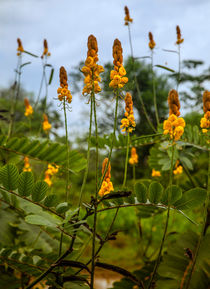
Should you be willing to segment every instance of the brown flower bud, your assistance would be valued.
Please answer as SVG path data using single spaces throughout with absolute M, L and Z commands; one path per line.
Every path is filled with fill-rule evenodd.
M 205 114 L 207 112 L 210 111 L 210 91 L 206 91 L 208 90 L 204 91 L 203 96 L 203 108 Z
M 178 92 L 174 89 L 170 90 L 168 97 L 169 113 L 169 115 L 173 114 L 177 116 L 177 118 L 180 114 L 180 105 Z

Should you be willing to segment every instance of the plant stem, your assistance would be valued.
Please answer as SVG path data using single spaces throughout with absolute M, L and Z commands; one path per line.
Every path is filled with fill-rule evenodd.
M 153 54 L 153 49 L 151 49 L 151 68 L 152 74 L 153 90 L 153 95 L 154 103 L 155 113 L 157 125 L 158 128 L 159 124 L 159 120 L 158 111 L 157 104 L 156 89 L 155 76 L 154 71 L 153 58 L 154 52 Z
M 128 28 L 129 40 L 131 52 L 132 61 L 133 65 L 134 76 L 135 84 L 137 89 L 137 93 L 141 104 L 142 106 L 143 111 L 148 122 L 148 123 L 154 132 L 156 132 L 156 130 L 151 121 L 152 120 L 150 120 L 145 107 L 141 94 L 139 86 L 137 79 L 136 73 L 134 65 L 135 61 L 133 51 L 132 41 L 131 34 L 130 25 L 128 22 Z
M 67 202 L 68 198 L 69 181 L 69 151 L 68 134 L 67 118 L 66 109 L 66 100 L 64 97 L 63 106 L 64 111 L 65 125 L 65 137 L 66 143 L 67 159 L 67 170 L 66 185 L 65 202 Z M 63 232 L 62 231 L 60 239 L 59 252 L 59 256 L 61 255 L 62 249 L 63 236 Z
M 96 170 L 95 174 L 96 186 L 95 193 L 94 212 L 94 216 L 93 231 L 92 250 L 92 260 L 91 277 L 91 281 L 90 288 L 93 289 L 94 287 L 94 280 L 95 262 L 95 257 L 94 259 L 95 253 L 95 239 L 96 235 L 97 217 L 97 208 L 98 190 L 98 130 L 97 123 L 96 108 L 96 104 L 94 90 L 92 91 L 92 95 L 94 110 L 94 114 L 95 128 L 96 146 L 96 159 L 95 170 Z
M 127 173 L 128 159 L 129 151 L 130 139 L 130 135 L 128 131 L 127 136 L 127 143 L 126 156 L 125 163 L 124 178 L 123 183 L 123 187 L 124 189 L 126 185 Z
M 135 163 L 133 166 L 133 185 L 135 185 L 136 178 L 136 174 Z
M 45 76 L 45 66 L 42 60 L 42 64 L 43 68 L 41 81 L 39 91 L 37 97 L 37 99 L 35 103 L 34 109 L 36 109 L 37 106 L 40 98 L 41 93 L 44 80 Z
M 177 85 L 177 92 L 179 87 L 180 82 L 180 78 L 181 68 L 181 58 L 180 47 L 180 43 L 178 46 L 178 70 Z
M 187 289 L 189 288 L 192 277 L 192 275 L 194 271 L 195 266 L 197 258 L 201 244 L 202 241 L 205 234 L 205 228 L 207 219 L 208 211 L 209 200 L 210 190 L 210 152 L 209 150 L 208 163 L 208 180 L 207 191 L 207 195 L 204 206 L 204 216 L 202 229 L 200 234 L 196 248 L 192 262 L 191 270 L 190 271 L 188 280 L 185 288 Z
M 169 186 L 170 188 L 168 196 L 168 203 L 167 216 L 165 225 L 164 232 L 161 243 L 157 259 L 151 276 L 147 289 L 153 288 L 152 287 L 153 281 L 159 266 L 162 252 L 164 244 L 166 237 L 166 235 L 168 227 L 169 220 L 170 214 L 170 204 L 172 189 L 173 168 L 174 156 L 174 148 L 175 144 L 173 140 L 172 144 L 172 148 L 171 165 L 170 171 Z
M 90 159 L 90 148 L 91 140 L 90 142 L 91 137 L 92 125 L 92 120 L 93 104 L 92 97 L 91 95 L 90 104 L 90 114 L 89 131 L 88 141 L 87 158 L 87 165 L 85 171 L 84 178 L 83 176 L 83 181 L 80 193 L 79 200 L 79 211 L 80 209 L 82 199 L 82 195 L 86 184 L 88 174 Z M 78 210 L 78 214 L 79 216 L 79 212 Z
M 112 152 L 113 148 L 116 135 L 117 119 L 118 106 L 119 100 L 119 92 L 117 89 L 116 96 L 116 104 L 115 108 L 114 125 L 112 141 L 109 154 L 108 156 L 108 160 L 104 170 L 104 172 L 101 179 L 98 187 L 100 191 L 101 186 L 107 171 L 110 161 L 112 154 Z
M 17 84 L 17 88 L 15 94 L 14 96 L 13 94 L 11 110 L 10 115 L 10 122 L 8 132 L 8 140 L 11 137 L 12 133 L 14 120 L 14 116 L 16 109 L 17 102 L 19 97 L 20 88 L 21 74 L 21 68 L 22 58 L 21 53 L 18 57 L 18 59 L 16 71 L 15 82 L 15 87 Z

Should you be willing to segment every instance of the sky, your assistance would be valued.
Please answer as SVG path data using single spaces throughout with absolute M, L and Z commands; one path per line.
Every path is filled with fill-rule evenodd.
M 59 67 L 63 65 L 71 76 L 71 71 L 81 60 L 85 60 L 87 52 L 87 39 L 90 34 L 96 35 L 99 49 L 99 63 L 103 64 L 112 61 L 112 47 L 114 39 L 118 38 L 122 43 L 124 58 L 130 55 L 130 51 L 127 28 L 124 24 L 124 5 L 128 6 L 133 22 L 131 29 L 135 57 L 149 55 L 148 40 L 148 32 L 152 31 L 156 45 L 154 57 L 154 64 L 166 65 L 171 68 L 177 70 L 177 54 L 167 53 L 161 49 L 176 49 L 176 25 L 180 26 L 184 40 L 181 49 L 181 59 L 191 59 L 204 60 L 207 66 L 210 62 L 210 55 L 209 51 L 210 43 L 209 31 L 210 23 L 209 13 L 210 9 L 210 0 L 204 0 L 92 0 L 59 0 L 0 0 L 0 88 L 8 87 L 14 81 L 14 70 L 17 60 L 16 52 L 17 46 L 16 37 L 21 38 L 24 49 L 38 55 L 42 55 L 43 47 L 43 38 L 47 39 L 51 56 L 49 61 L 55 68 L 54 78 L 49 90 L 49 98 L 54 101 L 56 108 L 58 103 L 55 99 L 57 95 L 57 89 L 59 85 Z M 31 61 L 33 63 L 25 67 L 22 77 L 22 86 L 29 91 L 33 91 L 36 97 L 40 84 L 42 71 L 41 60 L 24 55 L 24 62 Z M 72 107 L 68 120 L 73 131 L 78 131 L 78 126 L 84 127 L 85 120 L 81 117 L 84 110 L 88 110 L 87 99 L 82 102 L 78 95 L 73 96 Z

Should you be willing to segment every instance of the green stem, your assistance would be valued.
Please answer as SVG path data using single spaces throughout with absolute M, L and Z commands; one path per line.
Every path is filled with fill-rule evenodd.
M 41 93 L 44 80 L 45 76 L 45 66 L 42 60 L 42 64 L 43 68 L 41 81 L 39 91 L 37 97 L 37 99 L 35 103 L 34 109 L 36 110 L 36 108 L 38 104 L 40 97 Z
M 18 61 L 17 65 L 15 81 L 15 85 L 17 85 L 17 89 L 16 90 L 12 100 L 12 103 L 10 115 L 10 122 L 8 132 L 8 140 L 11 137 L 13 128 L 14 120 L 14 116 L 16 109 L 17 103 L 19 96 L 20 89 L 21 73 L 21 68 L 22 58 L 21 53 L 18 57 Z M 16 83 L 17 80 L 17 84 Z
M 158 111 L 157 104 L 156 89 L 155 78 L 153 61 L 153 48 L 151 51 L 151 66 L 152 74 L 153 90 L 153 96 L 154 102 L 155 114 L 156 118 L 157 126 L 159 126 L 159 120 Z
M 205 228 L 207 220 L 208 212 L 209 199 L 210 191 L 210 152 L 209 150 L 208 163 L 208 178 L 207 195 L 206 200 L 204 206 L 204 216 L 202 229 L 200 234 L 196 248 L 193 259 L 191 269 L 190 271 L 188 280 L 185 288 L 187 289 L 189 288 L 192 277 L 197 259 L 197 258 L 201 244 L 202 241 L 205 234 Z
M 109 154 L 108 156 L 108 160 L 101 179 L 98 187 L 100 191 L 101 186 L 107 171 L 110 161 L 112 154 L 112 152 L 113 148 L 116 135 L 117 119 L 118 106 L 119 100 L 119 92 L 117 89 L 116 96 L 116 104 L 115 108 L 114 125 L 112 141 Z
M 136 174 L 135 163 L 133 166 L 133 185 L 135 185 L 136 178 Z
M 85 171 L 84 178 L 83 176 L 83 181 L 80 193 L 79 200 L 79 210 L 80 210 L 81 203 L 82 197 L 83 192 L 86 184 L 88 174 L 90 159 L 90 148 L 91 140 L 90 142 L 91 137 L 92 125 L 92 118 L 93 106 L 92 95 L 90 101 L 91 102 L 90 105 L 90 114 L 89 131 L 88 141 L 87 158 L 87 165 Z M 79 211 L 78 213 L 79 216 Z
M 179 87 L 180 82 L 180 78 L 181 68 L 181 58 L 180 47 L 180 43 L 178 46 L 178 70 L 177 85 L 177 92 Z
M 161 257 L 164 244 L 166 237 L 168 226 L 170 214 L 170 203 L 172 191 L 172 185 L 173 171 L 174 153 L 174 148 L 175 144 L 173 140 L 172 147 L 171 165 L 170 172 L 169 184 L 170 190 L 168 196 L 168 205 L 166 221 L 165 225 L 164 232 L 161 243 L 157 259 L 151 276 L 147 289 L 153 288 L 152 287 L 153 281 L 154 279 L 159 266 Z
M 63 106 L 64 110 L 65 126 L 65 137 L 66 143 L 67 159 L 67 166 L 66 171 L 67 169 L 66 185 L 65 202 L 67 202 L 68 198 L 69 181 L 69 151 L 68 134 L 67 118 L 66 107 L 66 99 L 64 98 Z M 63 236 L 63 232 L 62 231 L 60 239 L 59 252 L 59 256 L 61 255 L 62 249 Z
M 132 41 L 131 34 L 130 25 L 128 24 L 129 43 L 130 43 L 131 54 L 133 65 L 134 76 L 135 84 L 137 89 L 137 93 L 141 104 L 142 106 L 143 111 L 148 122 L 148 123 L 154 132 L 156 132 L 156 130 L 151 121 L 149 118 L 148 114 L 145 107 L 141 94 L 139 86 L 137 79 L 136 73 L 134 65 L 134 60 L 135 62 L 133 51 Z
M 93 100 L 94 112 L 95 130 L 96 144 L 96 165 L 95 170 L 96 170 L 95 174 L 96 184 L 95 195 L 94 212 L 94 216 L 93 231 L 92 250 L 92 260 L 91 277 L 91 281 L 90 288 L 93 289 L 94 287 L 94 280 L 95 262 L 95 257 L 94 259 L 95 253 L 95 239 L 96 235 L 97 217 L 97 208 L 98 190 L 98 130 L 97 123 L 96 108 L 96 104 L 94 90 L 93 90 L 91 96 Z
M 127 173 L 128 159 L 129 153 L 129 149 L 130 139 L 130 135 L 128 131 L 127 136 L 127 143 L 126 156 L 125 163 L 124 178 L 123 183 L 123 187 L 124 189 L 126 185 Z

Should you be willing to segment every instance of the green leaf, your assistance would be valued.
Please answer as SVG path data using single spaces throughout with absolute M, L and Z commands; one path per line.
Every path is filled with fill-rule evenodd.
M 32 197 L 33 201 L 38 202 L 40 202 L 43 198 L 44 200 L 44 198 L 49 187 L 48 186 L 46 182 L 44 181 L 39 181 L 34 185 L 33 194 L 32 192 Z
M 65 213 L 69 208 L 69 204 L 66 202 L 62 202 L 64 203 L 59 203 L 61 204 L 57 205 L 56 209 L 57 213 L 62 214 L 60 213 Z
M 25 221 L 30 224 L 45 226 L 50 226 L 48 227 L 55 226 L 55 223 L 52 222 L 46 218 L 42 216 L 38 215 L 29 215 L 25 217 Z
M 207 193 L 205 189 L 198 187 L 187 191 L 183 194 L 182 198 L 176 202 L 174 204 L 175 207 L 180 210 L 184 210 L 191 209 L 197 207 L 201 205 L 205 202 L 206 196 Z
M 19 195 L 24 196 L 28 196 L 32 194 L 34 182 L 34 178 L 32 172 L 22 172 L 19 177 L 18 182 L 18 191 Z
M 149 198 L 150 202 L 155 204 L 159 203 L 162 196 L 163 191 L 163 187 L 160 183 L 156 182 L 152 182 L 149 187 Z
M 0 173 L 0 181 L 6 189 L 11 190 L 15 190 L 17 188 L 18 182 L 19 173 L 17 167 L 15 165 L 11 164 L 8 164 L 1 168 Z
M 159 65 L 155 65 L 155 66 L 166 70 L 174 73 L 175 71 L 172 69 L 165 66 Z
M 48 207 L 52 207 L 56 206 L 57 202 L 57 195 L 52 194 L 50 195 L 49 195 L 45 198 L 44 203 L 44 205 Z
M 193 166 L 192 163 L 190 159 L 184 156 L 185 157 L 181 157 L 180 159 L 182 163 L 183 161 L 183 163 L 188 169 L 193 170 Z
M 146 203 L 147 201 L 147 188 L 143 183 L 139 182 L 138 181 L 135 185 L 135 187 L 134 187 L 137 199 L 140 203 Z
M 170 196 L 170 200 L 170 204 L 174 204 L 177 200 L 181 199 L 182 195 L 182 191 L 180 187 L 175 185 L 174 185 L 167 187 L 167 188 L 164 192 L 162 197 L 161 202 L 162 203 L 166 205 L 168 205 L 168 197 L 169 195 Z M 170 191 L 171 193 L 171 197 L 170 195 Z
M 51 71 L 49 79 L 48 85 L 50 85 L 52 81 L 54 73 L 54 68 L 52 68 Z

